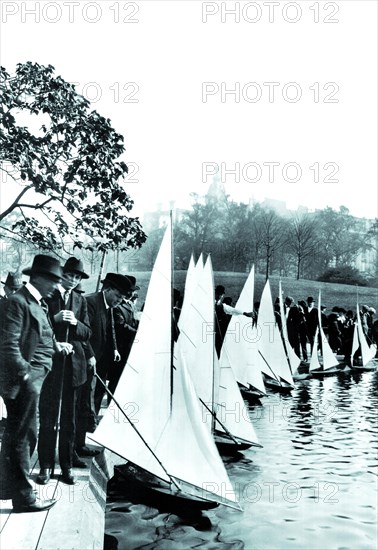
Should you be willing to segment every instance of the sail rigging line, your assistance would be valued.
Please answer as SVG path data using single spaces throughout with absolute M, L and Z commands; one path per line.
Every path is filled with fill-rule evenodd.
M 157 461 L 163 470 L 172 482 L 177 488 L 180 492 L 182 489 L 176 481 L 169 473 L 160 460 L 139 431 L 115 398 L 113 393 L 109 390 L 107 386 L 104 382 L 96 372 L 95 375 L 98 381 L 100 381 L 103 386 L 118 408 L 132 427 L 145 445 Z
M 279 381 L 276 375 L 263 355 L 259 349 L 258 352 L 268 367 L 272 373 L 273 375 L 273 379 L 278 381 L 280 385 L 281 387 L 282 385 L 282 383 L 280 379 Z
M 200 398 L 200 401 L 207 410 L 209 411 L 213 418 L 214 423 L 218 422 L 225 432 L 234 442 L 234 443 L 239 444 L 237 440 L 222 422 L 220 421 L 215 412 L 210 409 L 204 401 Z M 215 426 L 214 429 L 215 431 Z

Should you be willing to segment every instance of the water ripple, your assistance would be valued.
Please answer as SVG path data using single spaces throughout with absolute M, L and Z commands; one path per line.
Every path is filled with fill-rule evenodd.
M 107 504 L 106 533 L 118 539 L 118 550 L 144 549 L 175 550 L 198 548 L 205 550 L 321 550 L 374 550 L 378 547 L 377 530 L 377 496 L 378 372 L 368 372 L 355 375 L 348 373 L 322 380 L 304 380 L 298 384 L 291 396 L 267 395 L 263 400 L 263 406 L 249 408 L 250 416 L 263 448 L 256 450 L 249 449 L 235 459 L 224 460 L 229 475 L 238 492 L 243 508 L 241 513 L 222 506 L 203 515 L 203 521 L 191 522 L 140 504 L 119 501 Z

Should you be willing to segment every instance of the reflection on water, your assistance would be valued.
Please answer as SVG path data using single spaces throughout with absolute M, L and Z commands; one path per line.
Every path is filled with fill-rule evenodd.
M 376 549 L 378 545 L 377 528 L 377 448 L 378 372 L 340 374 L 336 377 L 300 381 L 290 397 L 271 393 L 265 397 L 261 406 L 250 407 L 250 415 L 263 448 L 249 451 L 224 461 L 243 508 L 241 512 L 222 506 L 203 515 L 203 520 L 179 517 L 147 506 L 126 501 L 108 502 L 106 518 L 106 531 L 109 536 L 118 539 L 118 550 L 143 548 L 147 549 L 176 550 L 194 548 L 208 549 L 283 550 L 297 549 L 354 550 Z

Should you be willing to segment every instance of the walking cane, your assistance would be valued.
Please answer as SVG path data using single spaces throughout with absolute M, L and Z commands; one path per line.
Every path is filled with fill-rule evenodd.
M 55 468 L 55 457 L 59 431 L 62 406 L 63 393 L 64 383 L 65 367 L 66 363 L 67 355 L 64 355 L 63 358 L 61 368 L 60 386 L 59 389 L 59 399 L 58 412 L 54 426 L 53 441 L 54 442 L 53 449 L 52 466 L 51 477 L 53 477 Z M 64 342 L 67 343 L 69 335 L 69 324 L 67 323 L 65 334 Z

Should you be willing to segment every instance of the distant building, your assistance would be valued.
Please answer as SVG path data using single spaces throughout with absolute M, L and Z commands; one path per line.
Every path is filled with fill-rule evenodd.
M 373 275 L 376 273 L 378 264 L 378 235 L 370 239 L 370 247 L 360 252 L 352 263 L 352 266 L 359 270 L 362 273 L 369 275 Z M 354 218 L 357 222 L 357 231 L 362 235 L 366 235 L 376 221 L 364 218 Z
M 145 212 L 142 223 L 143 228 L 148 235 L 148 232 L 162 227 L 168 224 L 172 210 L 173 223 L 178 222 L 182 219 L 184 215 L 188 210 L 182 209 L 177 209 L 174 207 L 175 201 L 170 201 L 167 208 L 163 207 L 162 203 L 158 203 L 156 211 L 150 212 Z

